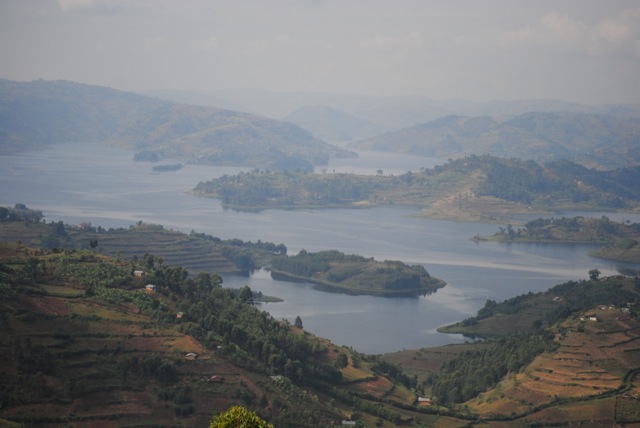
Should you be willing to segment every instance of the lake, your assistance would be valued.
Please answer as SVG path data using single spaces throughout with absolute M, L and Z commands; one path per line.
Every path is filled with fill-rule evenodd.
M 470 236 L 493 234 L 498 225 L 463 223 L 412 218 L 413 209 L 392 206 L 357 210 L 350 209 L 294 211 L 267 210 L 256 214 L 223 209 L 217 200 L 194 197 L 186 193 L 200 181 L 245 170 L 241 168 L 186 165 L 180 171 L 160 173 L 151 171 L 152 164 L 133 162 L 133 152 L 90 145 L 64 144 L 45 151 L 0 157 L 0 206 L 10 206 L 21 203 L 43 212 L 47 221 L 62 221 L 72 224 L 87 222 L 105 227 L 126 227 L 139 221 L 158 224 L 187 233 L 193 230 L 226 239 L 259 240 L 285 244 L 292 255 L 303 249 L 310 251 L 334 249 L 347 253 L 424 265 L 429 273 L 446 281 L 447 286 L 430 295 L 418 298 L 386 298 L 335 294 L 316 291 L 312 285 L 274 281 L 265 270 L 257 272 L 250 277 L 224 276 L 224 285 L 237 288 L 247 284 L 254 290 L 283 298 L 285 302 L 260 305 L 277 319 L 294 320 L 299 314 L 306 329 L 341 345 L 349 345 L 361 352 L 377 353 L 462 342 L 462 336 L 437 333 L 436 328 L 475 315 L 488 299 L 500 301 L 530 291 L 543 291 L 566 280 L 587 278 L 589 269 L 598 268 L 604 276 L 615 274 L 619 268 L 639 266 L 591 258 L 587 255 L 593 246 L 573 245 L 475 243 L 469 240 Z M 359 159 L 342 159 L 331 162 L 328 171 L 374 174 L 381 168 L 385 174 L 398 175 L 443 163 L 437 159 L 361 151 Z M 640 216 L 606 213 L 612 219 L 625 218 L 639 223 Z

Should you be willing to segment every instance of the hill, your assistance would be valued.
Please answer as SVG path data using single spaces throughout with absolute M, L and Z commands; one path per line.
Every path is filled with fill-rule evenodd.
M 195 195 L 220 198 L 226 207 L 250 210 L 272 208 L 293 209 L 347 207 L 364 207 L 386 204 L 398 204 L 422 207 L 421 215 L 430 217 L 474 221 L 503 221 L 512 214 L 564 210 L 633 209 L 640 201 L 640 192 L 635 184 L 640 181 L 640 167 L 633 167 L 607 172 L 592 170 L 568 161 L 561 161 L 542 165 L 534 162 L 483 156 L 471 156 L 451 161 L 444 165 L 396 176 L 362 176 L 338 173 L 311 174 L 297 173 L 271 173 L 267 171 L 255 171 L 199 183 L 193 191 Z
M 336 382 L 342 377 L 331 363 L 332 345 L 270 317 L 219 286 L 219 277 L 203 274 L 192 280 L 182 276 L 180 268 L 160 267 L 150 270 L 145 278 L 136 278 L 131 273 L 132 266 L 86 251 L 35 252 L 19 245 L 2 245 L 0 249 L 2 277 L 0 352 L 3 358 L 0 418 L 24 424 L 137 424 L 207 426 L 213 412 L 225 410 L 232 404 L 250 406 L 280 426 L 314 426 L 306 420 L 311 417 L 328 424 L 343 418 L 339 407 L 331 408 L 310 398 L 302 398 L 301 390 L 283 375 L 298 379 L 314 371 L 313 378 Z M 259 341 L 260 354 L 266 363 L 248 348 L 249 341 Z M 144 288 L 149 280 L 159 285 L 152 292 Z
M 384 134 L 354 143 L 353 147 L 408 153 L 441 158 L 459 158 L 470 154 L 481 155 L 486 154 L 507 158 L 531 159 L 540 162 L 568 159 L 588 167 L 597 167 L 601 169 L 613 169 L 640 164 L 640 153 L 637 147 L 640 134 L 640 117 L 627 114 L 628 110 L 620 110 L 614 114 L 575 112 L 530 112 L 511 117 L 467 116 L 448 116 L 426 123 Z
M 0 80 L 0 150 L 4 153 L 37 149 L 51 144 L 74 141 L 102 143 L 157 155 L 159 159 L 168 158 L 191 162 L 212 164 L 311 170 L 313 165 L 325 165 L 331 156 L 354 156 L 351 152 L 335 147 L 315 138 L 308 132 L 294 124 L 245 113 L 211 107 L 200 107 L 161 100 L 107 88 L 64 81 L 47 81 L 19 82 Z
M 637 376 L 640 369 L 638 346 L 640 322 L 635 304 L 640 296 L 638 278 L 613 277 L 587 281 L 572 281 L 554 287 L 547 292 L 519 296 L 501 303 L 490 301 L 474 317 L 440 330 L 484 337 L 485 341 L 463 345 L 454 345 L 389 354 L 383 358 L 390 363 L 401 365 L 409 376 L 414 375 L 440 399 L 455 401 L 477 417 L 500 426 L 547 426 L 569 424 L 589 424 L 593 426 L 609 426 L 625 423 L 638 423 L 640 406 Z
M 252 305 L 251 290 L 246 286 L 238 295 L 220 286 L 220 276 L 201 273 L 194 277 L 181 267 L 156 264 L 153 256 L 141 261 L 121 261 L 86 250 L 45 250 L 28 248 L 18 243 L 1 243 L 0 248 L 0 344 L 2 388 L 0 392 L 0 422 L 3 426 L 30 425 L 102 425 L 207 426 L 212 414 L 236 405 L 247 407 L 278 427 L 311 427 L 339 425 L 343 420 L 357 421 L 360 426 L 422 426 L 442 423 L 457 426 L 465 423 L 453 417 L 451 409 L 435 405 L 427 410 L 418 405 L 416 384 L 399 369 L 349 348 L 340 347 L 304 331 L 301 320 L 294 325 L 276 320 Z M 145 269 L 145 276 L 138 276 L 135 269 Z

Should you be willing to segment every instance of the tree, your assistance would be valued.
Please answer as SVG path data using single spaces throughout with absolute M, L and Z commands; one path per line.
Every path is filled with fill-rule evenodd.
M 247 428 L 273 428 L 273 426 L 262 419 L 252 412 L 241 406 L 233 406 L 228 410 L 215 416 L 210 423 L 210 428 L 236 428 L 240 427 Z
M 95 249 L 98 245 L 98 240 L 94 238 L 89 240 L 89 244 L 92 249 Z
M 345 368 L 348 366 L 348 358 L 347 354 L 343 351 L 340 351 L 340 352 L 337 357 L 335 364 L 336 368 L 340 369 Z
M 598 281 L 601 273 L 598 269 L 593 269 L 589 270 L 589 276 L 590 280 L 594 281 Z
M 240 293 L 239 298 L 241 302 L 249 304 L 253 304 L 254 303 L 253 298 L 253 293 L 249 286 L 245 285 L 240 291 Z
M 300 316 L 296 316 L 294 323 L 294 327 L 301 329 L 303 328 L 303 324 Z

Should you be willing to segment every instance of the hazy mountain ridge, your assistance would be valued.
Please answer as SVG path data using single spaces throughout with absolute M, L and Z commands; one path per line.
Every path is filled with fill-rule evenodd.
M 632 115 L 619 116 L 599 113 L 559 112 L 532 112 L 506 118 L 449 116 L 426 123 L 354 143 L 353 147 L 387 151 L 402 152 L 437 157 L 460 157 L 471 154 L 488 154 L 501 157 L 531 159 L 538 161 L 569 159 L 590 167 L 615 168 L 640 164 L 640 118 Z
M 161 90 L 146 92 L 150 95 L 183 103 L 212 106 L 239 110 L 274 118 L 283 118 L 301 108 L 308 106 L 325 106 L 366 120 L 389 130 L 407 127 L 426 122 L 449 115 L 472 116 L 495 116 L 516 115 L 536 111 L 598 112 L 605 112 L 615 109 L 627 108 L 630 106 L 608 106 L 596 107 L 558 100 L 537 99 L 529 100 L 496 100 L 485 102 L 477 102 L 461 99 L 439 100 L 420 95 L 389 96 L 389 97 L 341 93 L 307 92 L 280 92 L 245 88 L 221 91 L 191 91 Z
M 324 165 L 331 156 L 348 156 L 352 154 L 315 138 L 308 132 L 293 124 L 254 115 L 211 107 L 199 107 L 171 102 L 107 88 L 64 81 L 17 82 L 1 80 L 0 88 L 0 146 L 5 153 L 29 150 L 61 142 L 76 141 L 98 142 L 136 150 L 157 151 L 161 156 L 177 158 L 193 162 L 279 168 L 298 168 L 309 169 L 313 165 Z

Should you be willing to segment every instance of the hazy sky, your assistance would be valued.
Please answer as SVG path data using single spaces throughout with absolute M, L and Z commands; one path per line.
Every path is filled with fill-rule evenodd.
M 550 98 L 593 104 L 617 102 L 640 102 L 640 0 L 623 0 L 295 0 L 0 0 L 0 78 L 16 80 L 63 79 L 130 90 L 176 89 L 211 90 L 246 87 L 280 91 L 314 91 L 379 95 L 424 94 L 437 99 L 461 98 L 475 100 Z

